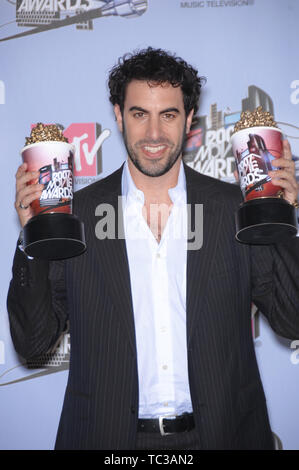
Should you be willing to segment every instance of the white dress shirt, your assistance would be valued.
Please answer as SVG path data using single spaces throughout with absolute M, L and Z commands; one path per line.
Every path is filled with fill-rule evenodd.
M 188 375 L 186 335 L 186 282 L 187 236 L 186 184 L 183 164 L 181 164 L 177 186 L 168 190 L 173 205 L 159 244 L 154 236 L 142 214 L 144 203 L 144 193 L 135 187 L 126 161 L 122 177 L 122 186 L 124 226 L 130 274 L 136 336 L 139 385 L 139 418 L 155 418 L 161 416 L 179 415 L 185 412 L 192 412 Z

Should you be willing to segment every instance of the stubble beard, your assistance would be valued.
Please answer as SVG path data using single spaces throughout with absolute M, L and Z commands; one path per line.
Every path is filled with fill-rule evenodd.
M 133 145 L 137 148 L 136 152 L 131 144 L 128 143 L 127 135 L 125 126 L 123 120 L 123 138 L 126 149 L 129 157 L 131 161 L 138 170 L 142 173 L 147 176 L 154 177 L 158 177 L 163 175 L 167 173 L 174 165 L 182 154 L 185 143 L 186 137 L 186 120 L 184 127 L 182 135 L 180 142 L 176 145 L 171 141 L 165 138 L 160 138 L 156 140 L 150 140 L 144 139 L 137 142 Z M 166 161 L 161 162 L 159 159 L 151 161 L 149 159 L 149 163 L 146 167 L 142 162 L 138 154 L 138 149 L 145 145 L 162 145 L 165 144 L 171 149 L 171 151 Z

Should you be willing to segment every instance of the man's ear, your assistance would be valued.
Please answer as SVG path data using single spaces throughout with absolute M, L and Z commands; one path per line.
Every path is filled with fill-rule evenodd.
M 190 130 L 192 122 L 193 115 L 194 113 L 194 109 L 192 109 L 189 113 L 186 120 L 186 133 L 188 134 Z
M 120 132 L 123 132 L 123 123 L 122 114 L 120 108 L 121 107 L 117 104 L 115 104 L 114 107 L 114 111 L 116 119 Z

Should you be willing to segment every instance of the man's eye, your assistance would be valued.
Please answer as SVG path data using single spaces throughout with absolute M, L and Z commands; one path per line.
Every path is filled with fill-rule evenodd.
M 175 119 L 176 115 L 171 113 L 168 113 L 164 114 L 164 119 L 168 120 L 172 120 Z
M 144 113 L 140 111 L 139 112 L 135 112 L 133 116 L 136 118 L 140 118 L 144 117 Z

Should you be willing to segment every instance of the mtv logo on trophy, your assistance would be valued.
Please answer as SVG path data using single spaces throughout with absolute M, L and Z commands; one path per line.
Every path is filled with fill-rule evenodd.
M 26 145 L 21 151 L 23 162 L 27 164 L 27 171 L 39 171 L 39 178 L 30 182 L 29 184 L 39 183 L 45 185 L 40 198 L 33 201 L 31 205 L 34 215 L 23 228 L 23 249 L 26 254 L 35 258 L 52 260 L 69 258 L 81 254 L 86 248 L 84 229 L 84 225 L 72 212 L 73 188 L 73 168 L 74 148 L 56 125 L 46 125 L 39 123 L 31 130 L 31 136 L 26 139 Z

